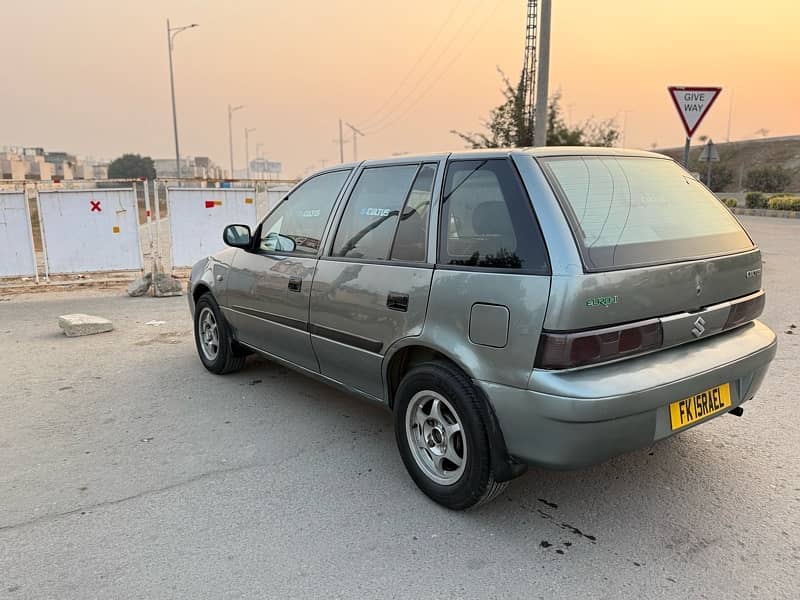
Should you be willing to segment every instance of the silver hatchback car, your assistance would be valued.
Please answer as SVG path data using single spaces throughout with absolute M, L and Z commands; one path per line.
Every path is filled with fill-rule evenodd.
M 255 352 L 392 409 L 397 442 L 406 469 L 424 494 L 450 508 L 463 509 L 492 499 L 529 464 L 574 469 L 644 446 L 726 413 L 742 414 L 741 404 L 754 397 L 776 352 L 776 336 L 757 319 L 764 307 L 760 251 L 733 215 L 703 186 L 671 159 L 657 154 L 614 149 L 546 148 L 407 156 L 340 166 L 317 173 L 298 184 L 252 232 L 247 224 L 228 225 L 222 236 L 229 248 L 194 265 L 188 292 L 199 357 L 206 368 L 221 375 L 244 367 L 246 355 Z

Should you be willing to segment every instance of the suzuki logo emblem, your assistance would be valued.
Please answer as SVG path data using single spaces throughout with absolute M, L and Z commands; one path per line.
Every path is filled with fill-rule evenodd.
M 705 326 L 706 322 L 702 317 L 698 317 L 694 322 L 694 326 L 691 331 L 694 336 L 699 338 L 705 331 Z

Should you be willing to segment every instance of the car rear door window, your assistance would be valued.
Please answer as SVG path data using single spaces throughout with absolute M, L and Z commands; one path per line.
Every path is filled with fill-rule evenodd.
M 333 244 L 332 256 L 376 260 L 387 260 L 389 255 L 399 216 L 416 174 L 419 169 L 419 164 L 370 167 L 363 170 L 351 194 L 341 219 Z
M 415 179 L 407 198 L 398 224 L 391 255 L 393 261 L 424 262 L 426 258 L 426 244 L 433 188 L 436 174 L 436 164 L 425 164 L 420 169 Z
M 543 238 L 533 215 L 531 204 L 515 170 L 506 159 L 485 160 L 455 161 L 448 166 L 442 203 L 442 217 L 440 221 L 440 242 L 439 263 L 446 265 L 482 268 L 523 270 L 546 274 L 549 268 Z
M 268 252 L 288 252 L 299 255 L 316 255 L 319 249 L 321 238 L 334 204 L 351 170 L 347 169 L 320 174 L 306 181 L 289 194 L 267 217 L 261 227 L 260 250 Z

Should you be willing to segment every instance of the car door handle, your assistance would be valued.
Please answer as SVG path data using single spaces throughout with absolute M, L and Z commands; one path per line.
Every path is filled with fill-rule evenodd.
M 290 277 L 288 283 L 288 290 L 295 292 L 300 292 L 302 288 L 302 279 L 299 277 Z
M 397 293 L 391 291 L 388 295 L 386 304 L 389 309 L 405 312 L 408 310 L 409 298 L 408 294 Z

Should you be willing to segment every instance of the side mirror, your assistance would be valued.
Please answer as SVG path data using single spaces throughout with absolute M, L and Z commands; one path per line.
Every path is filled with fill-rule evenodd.
M 250 249 L 252 242 L 252 235 L 249 226 L 240 224 L 233 224 L 225 227 L 223 234 L 223 240 L 226 245 L 233 247 L 245 249 Z
M 295 251 L 296 247 L 295 241 L 290 237 L 273 232 L 271 232 L 264 239 L 262 245 L 262 249 L 269 251 L 284 252 L 291 253 Z

